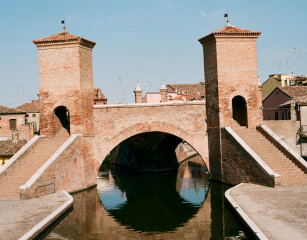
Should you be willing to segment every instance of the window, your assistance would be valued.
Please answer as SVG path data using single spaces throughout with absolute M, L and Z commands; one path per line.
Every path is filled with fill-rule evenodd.
M 10 119 L 9 122 L 10 126 L 10 130 L 17 130 L 16 123 L 16 119 Z
M 32 117 L 36 117 L 36 114 L 32 114 Z

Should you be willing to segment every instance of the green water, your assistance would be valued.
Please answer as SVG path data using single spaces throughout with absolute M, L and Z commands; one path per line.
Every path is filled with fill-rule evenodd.
M 60 223 L 49 235 L 46 239 L 218 239 L 248 239 L 242 227 L 234 214 L 229 208 L 224 197 L 224 193 L 230 186 L 209 182 L 205 166 L 199 163 L 185 162 L 176 171 L 160 174 L 139 174 L 120 167 L 111 166 L 105 166 L 98 176 L 97 187 L 74 195 L 74 209 L 71 214 Z

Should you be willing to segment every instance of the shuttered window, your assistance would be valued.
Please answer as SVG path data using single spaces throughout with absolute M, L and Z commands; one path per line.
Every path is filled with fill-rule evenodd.
M 16 123 L 16 119 L 10 119 L 9 122 L 10 126 L 10 130 L 17 130 Z

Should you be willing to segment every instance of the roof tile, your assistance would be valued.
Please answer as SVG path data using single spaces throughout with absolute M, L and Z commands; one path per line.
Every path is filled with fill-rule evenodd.
M 3 106 L 0 105 L 0 114 L 20 114 L 25 113 L 24 111 L 16 109 L 17 108 L 11 108 Z
M 26 103 L 21 105 L 17 107 L 17 109 L 27 112 L 40 112 L 40 106 L 39 101 L 35 100 L 31 100 L 33 101 L 30 103 Z
M 62 32 L 58 33 L 57 33 L 50 36 L 35 40 L 33 40 L 33 43 L 37 46 L 43 45 L 47 45 L 63 43 L 69 43 L 78 42 L 81 44 L 89 47 L 92 48 L 94 47 L 96 43 L 92 41 L 88 40 L 78 36 L 65 31 Z
M 307 95 L 307 86 L 280 86 L 282 87 L 278 87 L 278 88 L 292 98 L 295 98 L 300 96 Z
M 17 151 L 24 146 L 27 142 L 26 140 L 20 140 L 16 142 L 11 140 L 8 140 L 4 141 L 0 141 L 0 156 L 9 157 L 14 155 Z

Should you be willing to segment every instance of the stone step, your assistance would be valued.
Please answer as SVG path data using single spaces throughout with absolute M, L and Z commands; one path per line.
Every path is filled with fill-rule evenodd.
M 281 175 L 281 185 L 300 183 L 307 183 L 307 175 L 290 159 L 268 139 L 258 131 L 255 129 L 249 129 L 242 127 L 235 126 L 233 129 L 242 139 L 273 171 Z
M 52 138 L 40 138 L 36 144 L 30 148 L 28 152 L 15 162 L 9 169 L 9 171 L 4 174 L 0 175 L 0 199 L 19 199 L 20 191 L 20 186 L 26 183 L 41 166 L 50 158 L 67 139 L 69 137 L 57 137 Z

